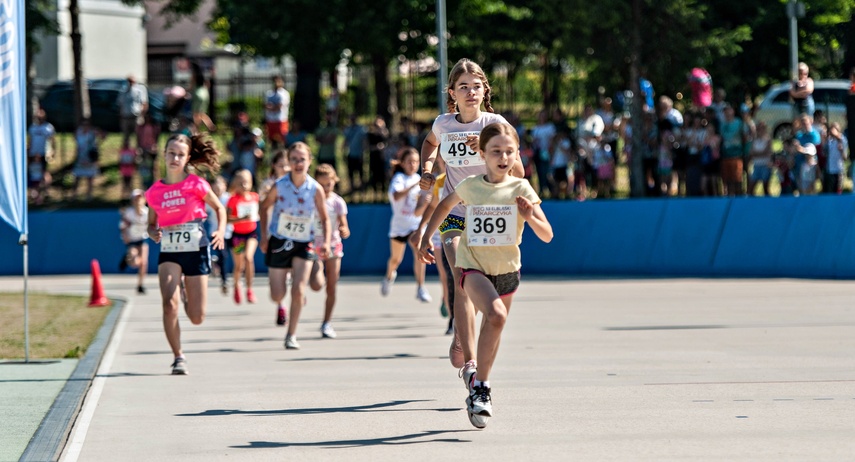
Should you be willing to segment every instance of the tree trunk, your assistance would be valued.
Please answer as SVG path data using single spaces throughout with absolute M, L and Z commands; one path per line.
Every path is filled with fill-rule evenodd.
M 315 132 L 320 123 L 320 108 L 321 104 L 320 91 L 321 68 L 315 61 L 303 59 L 295 59 L 297 80 L 294 98 L 294 117 L 299 123 L 302 129 L 309 133 Z
M 389 61 L 384 54 L 377 53 L 373 53 L 371 57 L 374 73 L 376 102 L 377 106 L 377 114 L 384 118 L 387 123 L 387 126 L 391 126 L 391 117 L 390 104 L 391 90 L 389 81 L 388 70 Z
M 543 76 L 541 89 L 543 100 L 543 109 L 547 111 L 548 114 L 551 114 L 551 102 L 552 98 L 550 92 L 550 82 L 549 77 L 550 73 L 549 58 L 549 51 L 547 48 L 542 55 L 542 72 Z
M 642 106 L 643 102 L 639 83 L 640 70 L 641 37 L 640 33 L 641 21 L 641 0 L 632 0 L 631 42 L 630 59 L 630 87 L 633 96 L 631 103 L 632 135 L 632 153 L 630 165 L 630 177 L 631 197 L 644 197 L 646 188 L 642 158 L 643 145 L 644 141 L 642 132 L 643 122 Z
M 74 74 L 74 88 L 75 118 L 77 125 L 81 124 L 82 120 L 89 118 L 91 114 L 88 91 L 83 72 L 82 55 L 82 39 L 80 31 L 79 18 L 79 7 L 78 0 L 70 0 L 69 7 L 71 27 L 71 34 Z

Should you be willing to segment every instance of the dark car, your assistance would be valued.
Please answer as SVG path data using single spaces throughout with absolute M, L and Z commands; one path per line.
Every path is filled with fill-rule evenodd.
M 90 118 L 93 126 L 107 132 L 120 132 L 119 109 L 117 101 L 118 96 L 127 86 L 127 79 L 95 79 L 87 81 L 89 95 L 91 114 Z M 74 108 L 74 100 L 73 81 L 58 81 L 47 89 L 40 100 L 40 104 L 47 114 L 47 119 L 55 128 L 59 132 L 73 132 L 76 128 Z M 149 112 L 155 121 L 163 126 L 167 122 L 164 113 L 164 96 L 159 92 L 149 91 Z

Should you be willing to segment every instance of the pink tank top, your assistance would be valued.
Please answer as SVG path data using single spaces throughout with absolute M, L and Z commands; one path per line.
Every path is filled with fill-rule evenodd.
M 198 176 L 190 174 L 182 181 L 174 184 L 165 184 L 161 179 L 145 192 L 146 202 L 157 214 L 159 226 L 163 227 L 186 223 L 198 219 L 206 218 L 204 198 L 211 189 L 209 182 Z
M 462 180 L 472 175 L 481 175 L 486 174 L 486 167 L 479 154 L 465 146 L 465 141 L 469 135 L 479 135 L 483 128 L 493 123 L 508 123 L 505 118 L 497 114 L 486 112 L 482 112 L 479 118 L 469 123 L 458 122 L 456 113 L 449 113 L 438 116 L 433 123 L 432 130 L 439 144 L 438 155 L 442 157 L 446 165 L 446 179 L 443 189 L 443 198 L 451 193 Z M 465 217 L 465 207 L 458 203 L 449 214 Z

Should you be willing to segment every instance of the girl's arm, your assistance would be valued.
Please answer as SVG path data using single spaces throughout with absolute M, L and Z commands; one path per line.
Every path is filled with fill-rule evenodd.
M 438 205 L 432 214 L 422 237 L 418 252 L 418 256 L 421 261 L 427 263 L 434 263 L 435 259 L 432 253 L 434 249 L 431 241 L 431 237 L 445 218 L 446 218 L 455 205 L 462 201 L 456 191 L 446 196 Z
M 436 161 L 439 143 L 433 131 L 431 130 L 425 139 L 421 148 L 422 178 L 419 185 L 422 190 L 427 190 L 431 188 L 435 180 L 435 176 L 433 174 L 433 168 Z
M 148 227 L 147 232 L 149 236 L 155 243 L 159 243 L 162 237 L 162 230 L 158 227 L 157 222 L 157 215 L 153 207 L 149 207 L 148 222 Z
M 315 199 L 314 197 L 316 211 L 324 232 L 324 245 L 320 252 L 320 257 L 325 258 L 330 254 L 331 240 L 331 225 L 329 221 L 326 204 L 326 196 L 324 190 L 320 187 L 316 189 Z
M 416 187 L 420 185 L 421 181 L 420 182 L 414 183 L 408 187 L 404 187 L 404 188 L 400 190 L 396 190 L 392 191 L 392 197 L 393 201 L 397 201 L 409 195 L 411 190 Z
M 510 175 L 519 178 L 525 178 L 525 172 L 521 156 L 518 150 L 516 157 L 517 157 L 516 161 L 512 167 Z
M 346 239 L 350 236 L 350 232 L 348 223 L 346 215 L 338 215 L 338 227 L 340 235 L 342 239 Z
M 417 201 L 417 204 L 414 211 L 414 216 L 422 216 L 424 212 L 430 204 L 432 198 L 432 194 L 425 192 L 421 192 Z
M 260 222 L 259 226 L 261 239 L 260 238 L 259 247 L 266 254 L 269 237 L 268 224 L 270 217 L 271 210 L 278 196 L 274 186 L 268 193 L 265 198 L 261 203 L 259 208 Z
M 551 225 L 546 218 L 539 204 L 534 204 L 528 199 L 522 196 L 517 196 L 516 200 L 520 214 L 526 221 L 538 237 L 544 242 L 549 243 L 553 237 L 553 231 Z
M 428 223 L 439 203 L 439 196 L 431 193 L 425 196 L 426 200 L 425 199 L 426 204 L 425 208 L 422 212 L 421 219 L 418 227 L 414 233 L 412 233 L 409 239 L 409 243 L 415 248 L 419 247 L 424 231 Z
M 213 191 L 209 190 L 204 197 L 204 201 L 217 213 L 218 225 L 217 230 L 211 233 L 211 242 L 214 249 L 219 250 L 224 248 L 224 237 L 227 220 L 227 216 L 225 208 Z

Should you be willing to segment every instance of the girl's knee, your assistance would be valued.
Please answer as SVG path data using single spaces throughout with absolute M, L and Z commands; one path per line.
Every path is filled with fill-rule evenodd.
M 486 322 L 496 327 L 503 327 L 506 323 L 508 312 L 501 300 L 497 300 L 490 308 L 485 314 L 486 318 Z
M 195 314 L 187 313 L 189 319 L 191 323 L 195 325 L 199 325 L 203 323 L 205 317 L 205 313 L 199 313 Z

